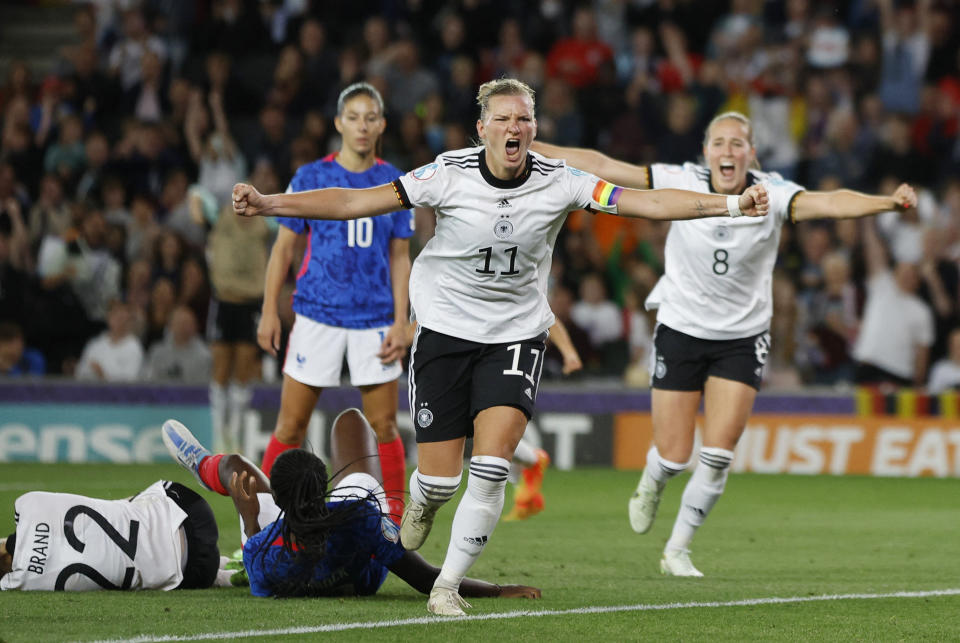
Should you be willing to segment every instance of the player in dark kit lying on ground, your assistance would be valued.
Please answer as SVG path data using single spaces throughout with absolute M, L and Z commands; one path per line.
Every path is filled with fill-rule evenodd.
M 213 455 L 199 443 L 184 425 L 172 419 L 163 425 L 163 439 L 172 456 L 195 475 L 203 487 L 232 497 L 241 521 L 244 564 L 254 596 L 321 596 L 351 594 L 372 595 L 380 588 L 390 570 L 418 591 L 429 594 L 439 570 L 416 553 L 402 549 L 397 525 L 390 519 L 383 490 L 375 435 L 360 411 L 349 408 L 335 419 L 330 442 L 332 475 L 319 457 L 300 448 L 284 452 L 276 459 L 269 481 L 261 470 L 241 455 Z M 499 585 L 467 578 L 460 589 L 465 596 L 540 598 L 540 589 L 519 585 Z

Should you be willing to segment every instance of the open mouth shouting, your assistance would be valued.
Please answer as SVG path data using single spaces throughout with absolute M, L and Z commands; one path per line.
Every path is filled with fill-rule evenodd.
M 506 156 L 508 160 L 513 161 L 520 160 L 520 138 L 507 138 L 505 145 Z
M 735 176 L 736 172 L 736 167 L 734 163 L 729 161 L 724 161 L 719 164 L 720 173 L 723 178 L 728 180 L 732 180 Z

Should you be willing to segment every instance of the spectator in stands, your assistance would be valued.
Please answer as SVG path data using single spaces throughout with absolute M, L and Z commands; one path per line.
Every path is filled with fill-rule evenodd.
M 611 374 L 621 372 L 627 360 L 622 344 L 623 334 L 623 317 L 618 307 L 608 299 L 604 282 L 599 273 L 590 273 L 584 276 L 580 284 L 580 299 L 572 307 L 570 317 L 575 324 L 587 332 L 592 348 L 600 355 L 601 363 L 592 366 L 599 366 L 602 371 Z
M 211 91 L 207 96 L 209 112 L 203 103 L 204 97 L 201 91 L 194 91 L 191 96 L 190 104 L 184 125 L 184 133 L 191 157 L 199 169 L 198 184 L 212 194 L 215 201 L 214 206 L 215 210 L 229 203 L 232 186 L 246 176 L 246 161 L 236 144 L 231 134 L 224 106 L 222 93 Z
M 302 60 L 304 77 L 307 81 L 304 87 L 304 97 L 305 109 L 310 109 L 322 106 L 326 103 L 331 88 L 335 87 L 338 76 L 338 56 L 328 47 L 326 30 L 322 22 L 314 18 L 308 18 L 301 23 L 298 38 L 298 42 Z
M 27 300 L 33 288 L 29 275 L 25 268 L 25 262 L 30 253 L 26 238 L 25 227 L 19 214 L 19 205 L 12 199 L 8 199 L 6 203 L 0 202 L 0 321 L 10 321 L 22 324 L 28 321 L 28 313 L 26 309 Z
M 82 45 L 71 51 L 66 63 L 70 69 L 65 78 L 68 85 L 67 98 L 75 113 L 82 115 L 87 125 L 115 134 L 119 131 L 116 129 L 123 108 L 122 93 L 118 81 L 101 70 L 96 49 L 91 45 Z
M 198 334 L 197 319 L 189 308 L 181 305 L 176 307 L 171 314 L 166 334 L 162 340 L 150 347 L 144 367 L 143 378 L 149 381 L 173 380 L 178 381 L 204 383 L 209 380 L 211 369 L 211 355 L 210 350 Z
M 76 370 L 76 377 L 80 379 L 92 379 L 111 382 L 126 381 L 133 381 L 139 376 L 143 362 L 143 349 L 139 341 L 130 330 L 131 320 L 129 306 L 116 299 L 111 305 L 108 315 L 107 330 L 86 344 Z
M 8 266 L 17 271 L 32 272 L 34 267 L 34 259 L 30 249 L 28 231 L 23 218 L 21 203 L 12 196 L 4 197 L 0 194 L 0 235 L 3 239 L 3 252 L 0 256 L 0 266 Z M 0 298 L 4 297 L 3 288 L 12 285 L 3 280 L 3 286 L 0 286 Z M 4 269 L 0 267 L 0 274 Z
M 38 273 L 50 289 L 61 283 L 68 282 L 76 298 L 80 301 L 87 319 L 93 322 L 104 323 L 110 302 L 119 296 L 121 268 L 106 248 L 106 221 L 101 211 L 80 208 L 79 233 L 71 231 L 57 236 L 48 234 L 43 239 L 40 249 L 38 263 Z
M 156 207 L 155 202 L 148 194 L 138 193 L 131 199 L 129 213 L 125 208 L 118 210 L 112 210 L 115 214 L 110 218 L 115 221 L 126 220 L 126 256 L 128 261 L 134 261 L 140 259 L 153 260 L 157 240 L 161 233 L 161 229 L 156 220 Z
M 932 367 L 927 389 L 930 394 L 939 394 L 951 390 L 960 390 L 960 328 L 956 328 L 949 334 L 949 351 L 946 357 L 937 361 Z
M 215 202 L 215 198 L 209 191 L 199 185 L 190 186 L 187 174 L 184 169 L 176 168 L 167 174 L 160 197 L 161 215 L 164 229 L 178 236 L 180 242 L 195 250 L 201 249 L 205 242 L 207 230 L 203 218 L 199 213 L 202 208 L 201 203 L 205 198 Z M 166 267 L 170 270 L 176 270 L 171 260 Z
M 405 37 L 391 45 L 386 58 L 387 66 L 382 72 L 387 81 L 388 90 L 385 94 L 389 111 L 401 115 L 415 112 L 428 96 L 439 91 L 440 87 L 434 74 L 421 65 L 419 48 L 415 41 Z
M 861 328 L 853 353 L 857 361 L 854 378 L 858 384 L 883 384 L 897 386 L 922 386 L 925 381 L 929 359 L 929 350 L 934 341 L 934 319 L 930 307 L 916 295 L 919 282 L 916 263 L 898 262 L 892 272 L 888 266 L 889 256 L 874 227 L 868 223 L 865 228 L 864 241 L 868 273 L 867 292 Z
M 188 307 L 192 310 L 198 322 L 200 329 L 205 327 L 209 310 L 211 292 L 206 273 L 206 269 L 200 255 L 193 254 L 185 258 L 182 266 L 177 299 L 177 303 Z
M 931 0 L 917 0 L 916 4 L 900 2 L 895 4 L 894 0 L 878 0 L 883 36 L 883 59 L 879 93 L 885 107 L 892 112 L 911 114 L 917 113 L 923 82 L 930 56 Z
M 118 80 L 124 92 L 129 91 L 142 81 L 142 59 L 147 51 L 154 52 L 161 64 L 165 63 L 167 56 L 167 49 L 163 41 L 149 31 L 144 15 L 140 8 L 132 8 L 124 11 L 122 19 L 122 37 L 111 49 L 108 61 L 109 70 Z
M 55 173 L 65 181 L 71 184 L 75 178 L 84 168 L 86 164 L 86 158 L 83 137 L 84 132 L 82 119 L 77 115 L 71 114 L 64 117 L 60 122 L 58 140 L 47 148 L 44 158 L 44 171 L 48 173 Z
M 547 59 L 547 77 L 563 79 L 578 90 L 592 85 L 596 80 L 597 70 L 601 64 L 613 60 L 613 52 L 609 46 L 597 38 L 595 13 L 591 7 L 581 6 L 574 13 L 572 21 L 572 33 L 569 37 L 558 40 L 550 50 Z
M 43 239 L 48 236 L 57 237 L 66 234 L 73 224 L 71 212 L 64 190 L 62 181 L 56 173 L 46 173 L 41 181 L 38 199 L 30 211 L 28 220 L 29 240 L 32 247 L 37 248 Z
M 816 384 L 833 384 L 853 381 L 853 364 L 850 353 L 858 328 L 856 288 L 851 280 L 851 268 L 849 259 L 843 252 L 832 251 L 826 254 L 821 261 L 823 282 L 822 287 L 807 294 L 803 323 L 808 345 L 809 379 Z M 776 347 L 781 337 L 773 337 L 772 346 Z M 792 343 L 796 343 L 796 336 L 789 338 Z M 790 303 L 784 300 L 783 304 L 786 308 Z
M 26 61 L 22 59 L 14 59 L 9 62 L 7 69 L 6 83 L 0 88 L 0 112 L 5 111 L 7 107 L 15 97 L 20 97 L 27 100 L 31 99 L 35 88 L 33 86 L 30 68 Z
M 43 376 L 46 371 L 46 363 L 43 354 L 36 349 L 27 347 L 22 328 L 14 322 L 5 321 L 0 323 L 0 377 L 33 376 Z
M 577 107 L 574 92 L 568 82 L 560 78 L 552 78 L 547 80 L 544 90 L 543 108 L 538 117 L 538 135 L 541 139 L 555 143 L 559 145 L 574 146 L 580 145 L 585 125 L 580 111 Z
M 290 155 L 288 147 L 292 137 L 289 131 L 285 112 L 280 106 L 267 103 L 260 112 L 259 121 L 259 128 L 254 135 L 247 140 L 245 151 L 248 162 L 254 165 L 264 158 L 281 174 L 281 182 L 286 183 L 289 179 L 288 169 L 290 165 Z
M 162 121 L 165 114 L 171 112 L 163 76 L 163 62 L 161 58 L 156 52 L 148 50 L 143 53 L 140 60 L 141 71 L 137 82 L 125 89 L 123 94 L 124 112 L 132 115 L 142 122 L 156 123 Z
M 173 310 L 176 306 L 176 289 L 173 282 L 164 276 L 154 280 L 150 292 L 150 298 L 146 313 L 146 320 L 145 329 L 142 337 L 144 345 L 149 346 L 163 338 Z
M 87 136 L 83 146 L 84 162 L 81 172 L 77 178 L 76 187 L 74 191 L 74 197 L 81 201 L 93 199 L 99 195 L 105 178 L 110 157 L 109 141 L 102 131 L 94 130 Z
M 923 253 L 919 265 L 920 286 L 917 293 L 930 308 L 934 315 L 935 329 L 935 339 L 931 347 L 931 363 L 949 353 L 949 335 L 960 323 L 957 304 L 960 293 L 960 271 L 956 261 L 945 258 L 945 251 L 949 238 L 949 230 L 937 227 L 929 227 L 924 231 L 923 242 Z

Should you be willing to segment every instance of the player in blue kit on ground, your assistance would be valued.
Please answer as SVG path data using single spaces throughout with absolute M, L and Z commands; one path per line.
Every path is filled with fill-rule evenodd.
M 363 411 L 376 433 L 390 512 L 398 520 L 402 512 L 405 475 L 405 452 L 397 431 L 398 379 L 402 372 L 401 361 L 412 335 L 408 323 L 409 239 L 413 232 L 412 211 L 402 208 L 386 214 L 348 221 L 327 221 L 283 218 L 268 264 L 258 342 L 262 348 L 275 355 L 280 345 L 281 329 L 276 302 L 291 264 L 297 235 L 307 235 L 306 249 L 297 277 L 293 306 L 296 317 L 285 359 L 281 409 L 260 468 L 269 476 L 276 457 L 285 450 L 301 446 L 309 419 L 323 388 L 339 386 L 343 359 L 348 361 L 351 383 L 361 390 Z M 377 145 L 385 126 L 382 97 L 373 86 L 357 82 L 340 93 L 335 125 L 343 140 L 340 151 L 301 167 L 290 182 L 288 193 L 331 187 L 366 188 L 394 181 L 403 173 L 375 156 Z
M 241 520 L 244 564 L 254 596 L 283 596 L 374 595 L 391 571 L 420 592 L 429 593 L 440 570 L 426 562 L 419 554 L 405 551 L 399 543 L 399 529 L 387 516 L 374 434 L 362 414 L 353 408 L 338 415 L 331 432 L 331 474 L 318 456 L 301 449 L 288 450 L 278 457 L 270 480 L 242 455 L 211 455 L 180 422 L 168 420 L 162 428 L 164 442 L 174 458 L 196 476 L 201 485 L 209 489 L 214 484 L 229 491 Z M 539 588 L 511 585 L 501 586 L 468 578 L 460 588 L 466 596 L 539 598 Z

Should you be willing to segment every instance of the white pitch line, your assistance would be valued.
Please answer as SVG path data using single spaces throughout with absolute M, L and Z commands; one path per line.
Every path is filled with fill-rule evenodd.
M 841 594 L 797 597 L 773 597 L 723 601 L 586 607 L 557 610 L 531 611 L 527 610 L 473 615 L 455 618 L 423 617 L 386 621 L 342 623 L 314 626 L 303 626 L 277 629 L 206 633 L 190 636 L 142 636 L 126 639 L 101 640 L 94 643 L 135 643 L 213 640 L 268 636 L 301 635 L 306 634 L 445 623 L 512 619 L 524 617 L 535 617 L 670 610 L 676 609 L 732 607 L 845 600 L 867 600 L 897 598 L 919 598 L 960 595 L 960 587 L 940 590 L 918 591 L 905 591 L 886 593 Z

